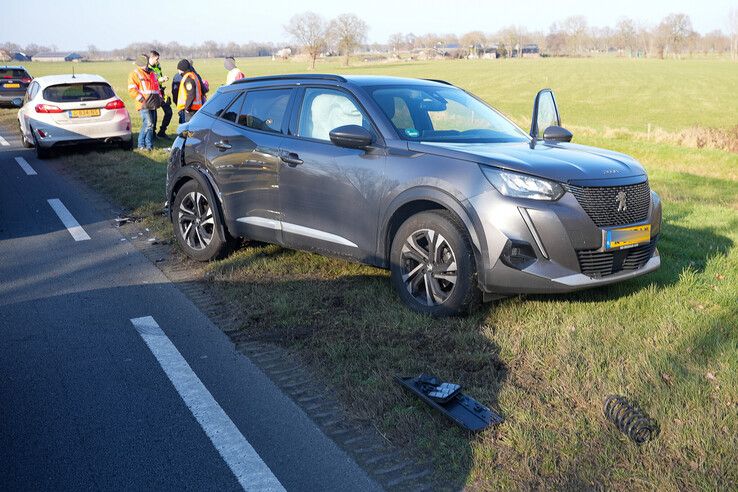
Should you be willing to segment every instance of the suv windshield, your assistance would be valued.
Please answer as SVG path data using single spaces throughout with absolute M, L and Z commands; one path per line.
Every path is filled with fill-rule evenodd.
M 105 100 L 116 96 L 109 84 L 98 82 L 92 83 L 76 83 L 50 86 L 43 90 L 43 98 L 48 101 L 61 103 L 68 102 L 75 102 Z
M 402 138 L 415 141 L 466 143 L 486 143 L 523 142 L 528 140 L 528 135 L 495 110 L 464 91 L 455 87 L 445 87 L 409 85 L 405 86 L 383 86 L 368 88 L 373 98 L 393 124 Z

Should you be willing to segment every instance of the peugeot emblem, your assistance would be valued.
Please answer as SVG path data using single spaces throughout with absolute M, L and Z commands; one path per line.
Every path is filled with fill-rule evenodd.
M 617 212 L 622 212 L 627 210 L 627 206 L 626 201 L 627 195 L 623 190 L 619 191 L 614 200 L 618 202 Z

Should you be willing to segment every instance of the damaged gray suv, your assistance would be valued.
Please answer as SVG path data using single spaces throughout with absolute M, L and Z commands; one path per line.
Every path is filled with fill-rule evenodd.
M 628 155 L 570 143 L 573 135 L 562 127 L 553 93 L 546 89 L 536 95 L 530 134 L 471 94 L 444 81 L 383 77 L 310 74 L 249 78 L 221 88 L 188 123 L 180 125 L 169 161 L 166 190 L 170 216 L 178 243 L 189 256 L 201 262 L 225 256 L 240 237 L 344 257 L 391 270 L 391 283 L 410 308 L 437 316 L 465 313 L 475 302 L 518 293 L 562 293 L 624 281 L 657 269 L 661 263 L 656 246 L 661 224 L 661 202 L 650 188 L 645 169 Z

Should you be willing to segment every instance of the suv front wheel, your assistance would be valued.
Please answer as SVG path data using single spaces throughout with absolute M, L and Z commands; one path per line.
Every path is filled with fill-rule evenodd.
M 209 193 L 194 179 L 184 184 L 178 191 L 174 200 L 172 212 L 172 219 L 175 237 L 186 254 L 197 261 L 208 261 L 222 258 L 228 254 L 231 245 L 229 240 L 224 241 L 221 237 L 228 237 L 227 231 L 220 231 L 221 227 L 213 211 L 213 203 Z
M 416 311 L 434 316 L 450 316 L 468 313 L 471 307 L 478 302 L 480 295 L 476 282 L 476 266 L 471 244 L 464 225 L 453 215 L 446 211 L 434 210 L 420 213 L 409 218 L 401 225 L 394 237 L 391 248 L 391 281 L 398 294 L 409 307 Z

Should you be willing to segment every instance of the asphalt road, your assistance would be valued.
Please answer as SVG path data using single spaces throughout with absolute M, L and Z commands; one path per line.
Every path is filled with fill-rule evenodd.
M 0 490 L 96 489 L 115 490 L 218 489 L 354 491 L 380 488 L 256 367 L 233 347 L 232 342 L 112 226 L 112 218 L 90 205 L 85 189 L 35 158 L 33 151 L 22 148 L 16 135 L 0 129 L 9 146 L 0 141 Z

